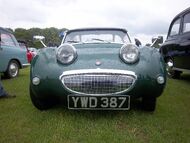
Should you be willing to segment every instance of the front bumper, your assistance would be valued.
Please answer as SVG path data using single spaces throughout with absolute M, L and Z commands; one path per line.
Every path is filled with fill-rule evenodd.
M 59 70 L 55 70 L 52 67 L 51 70 L 47 70 L 43 72 L 41 71 L 38 73 L 31 69 L 31 87 L 32 91 L 36 97 L 56 96 L 61 98 L 66 99 L 69 94 L 95 95 L 129 95 L 133 98 L 146 97 L 157 97 L 161 95 L 164 89 L 166 81 L 162 84 L 158 84 L 157 78 L 163 74 L 159 73 L 151 76 L 143 71 L 142 74 L 137 73 L 134 71 L 125 70 L 103 69 L 87 69 L 73 70 L 69 70 L 62 72 Z M 127 79 L 129 78 L 128 82 L 121 80 L 123 76 Z M 86 78 L 86 76 L 81 79 L 80 75 L 86 75 L 91 78 Z M 76 80 L 75 77 L 77 75 L 80 80 Z M 36 77 L 39 78 L 39 81 L 34 80 Z M 64 81 L 65 77 L 68 77 L 66 82 Z M 104 77 L 108 75 L 108 79 Z M 92 84 L 98 85 L 97 87 Z M 111 77 L 113 73 L 114 77 Z M 78 84 L 72 84 L 76 82 Z M 70 82 L 68 79 L 71 79 Z M 119 82 L 116 80 L 119 79 Z M 132 80 L 130 80 L 132 76 Z M 126 87 L 125 89 L 122 87 Z

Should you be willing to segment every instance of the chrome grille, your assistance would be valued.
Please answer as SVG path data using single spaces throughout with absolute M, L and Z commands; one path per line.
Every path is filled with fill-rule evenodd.
M 80 72 L 82 73 L 69 74 L 63 75 L 61 77 L 62 82 L 66 88 L 70 91 L 74 93 L 84 94 L 93 95 L 103 95 L 115 94 L 123 92 L 131 88 L 134 83 L 136 79 L 136 76 L 127 74 L 108 72 L 99 72 L 89 73 L 91 72 L 84 73 Z

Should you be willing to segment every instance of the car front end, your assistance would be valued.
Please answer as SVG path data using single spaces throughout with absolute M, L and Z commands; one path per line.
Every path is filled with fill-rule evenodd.
M 132 44 L 115 43 L 105 42 L 91 42 L 89 43 L 64 43 L 57 48 L 45 48 L 39 52 L 32 62 L 31 67 L 31 76 L 30 91 L 33 104 L 39 109 L 43 109 L 47 107 L 38 106 L 35 101 L 37 100 L 51 102 L 53 98 L 61 98 L 67 101 L 69 109 L 85 109 L 118 110 L 128 110 L 130 107 L 130 99 L 137 98 L 156 99 L 163 91 L 166 82 L 165 63 L 157 50 L 149 47 L 139 48 Z

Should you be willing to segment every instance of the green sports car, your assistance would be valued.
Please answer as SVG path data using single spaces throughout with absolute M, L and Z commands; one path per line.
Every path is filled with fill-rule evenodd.
M 137 46 L 132 43 L 126 30 L 118 28 L 88 28 L 84 29 L 79 29 L 69 30 L 65 32 L 61 45 L 58 47 L 47 47 L 40 50 L 31 63 L 30 86 L 30 95 L 33 105 L 40 110 L 44 110 L 51 107 L 61 100 L 66 104 L 69 109 L 102 110 L 129 110 L 131 105 L 132 99 L 139 99 L 141 102 L 142 108 L 151 111 L 155 110 L 157 97 L 161 95 L 164 89 L 166 82 L 166 73 L 164 61 L 159 52 L 155 48 L 144 46 Z

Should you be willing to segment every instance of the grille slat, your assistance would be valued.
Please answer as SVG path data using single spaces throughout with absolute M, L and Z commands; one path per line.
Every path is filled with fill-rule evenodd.
M 131 88 L 137 78 L 132 75 L 128 75 L 120 73 L 78 73 L 80 74 L 76 74 L 66 75 L 62 76 L 61 80 L 64 85 L 70 92 L 82 94 L 94 95 L 98 95 L 107 94 L 107 95 L 111 94 L 115 94 L 123 92 Z

